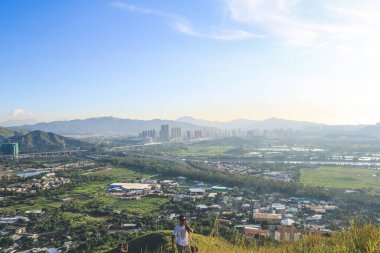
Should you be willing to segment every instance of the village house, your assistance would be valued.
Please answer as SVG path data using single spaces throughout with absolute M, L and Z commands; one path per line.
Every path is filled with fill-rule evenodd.
M 271 235 L 274 240 L 279 241 L 283 241 L 292 242 L 297 241 L 300 239 L 301 233 L 297 231 L 297 228 L 288 226 L 277 226 L 276 229 L 272 235 Z
M 201 197 L 205 196 L 206 192 L 206 190 L 201 188 L 190 188 L 188 192 L 188 194 L 192 196 Z
M 265 238 L 270 236 L 269 232 L 260 228 L 250 227 L 245 227 L 244 230 L 244 234 L 249 237 L 252 238 L 264 237 Z
M 254 218 L 255 222 L 266 222 L 274 224 L 279 223 L 281 222 L 282 216 L 281 214 L 262 213 L 254 213 L 253 216 L 253 220 Z

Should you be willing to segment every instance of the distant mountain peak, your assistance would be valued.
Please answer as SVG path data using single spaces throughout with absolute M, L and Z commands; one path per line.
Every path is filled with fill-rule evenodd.
M 60 151 L 65 149 L 69 149 L 71 150 L 81 148 L 87 148 L 92 146 L 91 144 L 78 140 L 71 138 L 66 137 L 49 132 L 45 132 L 40 130 L 36 130 L 29 133 L 25 135 L 19 135 L 8 138 L 6 141 L 11 142 L 15 142 L 19 143 L 21 152 L 35 152 L 56 151 Z
M 47 132 L 51 132 L 63 135 L 132 135 L 136 135 L 142 131 L 154 129 L 158 132 L 162 124 L 168 124 L 170 127 L 177 126 L 181 127 L 183 131 L 191 131 L 208 129 L 212 128 L 216 128 L 228 130 L 238 129 L 245 130 L 270 130 L 277 129 L 301 131 L 330 133 L 354 131 L 367 127 L 364 125 L 360 126 L 339 126 L 320 124 L 306 121 L 302 121 L 283 119 L 276 117 L 272 117 L 262 120 L 237 119 L 225 122 L 197 119 L 191 116 L 186 115 L 175 120 L 168 120 L 158 119 L 148 120 L 126 119 L 109 116 L 98 117 L 86 119 L 63 121 L 56 121 L 45 123 L 40 123 L 32 125 L 23 125 L 14 129 L 18 130 L 22 129 L 31 131 L 36 130 L 41 130 Z M 365 130 L 371 131 L 377 135 L 377 127 L 371 127 Z M 4 133 L 8 130 L 3 130 Z M 7 136 L 5 133 L 3 136 Z
M 177 119 L 178 121 L 192 123 L 192 124 L 216 127 L 224 129 L 262 129 L 260 130 L 269 129 L 285 129 L 302 130 L 306 126 L 318 125 L 320 124 L 309 122 L 283 119 L 276 117 L 271 117 L 267 119 L 263 120 L 238 119 L 225 122 L 215 121 L 211 121 L 199 119 L 195 119 L 194 117 L 188 116 L 184 116 Z
M 8 120 L 0 123 L 0 126 L 5 127 L 13 127 L 20 126 L 28 124 L 34 124 L 38 122 L 37 120 L 30 118 L 29 119 L 15 120 Z
M 40 130 L 48 132 L 51 132 L 63 135 L 136 135 L 144 130 L 154 129 L 158 131 L 162 124 L 168 124 L 174 126 L 180 126 L 185 131 L 190 130 L 192 131 L 197 130 L 201 130 L 205 128 L 210 128 L 207 126 L 202 126 L 186 122 L 170 120 L 162 120 L 158 119 L 152 120 L 147 120 L 127 119 L 111 117 L 97 117 L 95 118 L 81 119 L 66 121 L 55 121 L 47 123 L 40 123 L 32 125 L 25 125 L 20 128 L 31 130 Z
M 185 116 L 187 115 L 183 116 L 179 118 L 176 119 L 176 121 L 180 121 L 195 120 L 199 120 L 191 116 Z

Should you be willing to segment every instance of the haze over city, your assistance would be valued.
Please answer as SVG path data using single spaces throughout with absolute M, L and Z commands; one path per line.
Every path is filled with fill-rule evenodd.
M 0 121 L 32 119 L 36 121 L 46 121 L 104 116 L 143 119 L 175 119 L 184 115 L 190 115 L 196 118 L 225 121 L 239 118 L 254 119 L 265 119 L 273 116 L 282 118 L 334 124 L 361 124 L 376 123 L 380 118 L 378 92 L 380 52 L 377 46 L 380 42 L 380 2 L 373 0 L 358 1 L 348 0 L 317 1 L 249 0 L 168 1 L 70 1 L 1 1 L 0 34 L 1 39 L 0 56 Z
M 263 253 L 380 252 L 380 60 L 380 0 L 187 0 L 0 0 L 0 253 L 43 253 Z

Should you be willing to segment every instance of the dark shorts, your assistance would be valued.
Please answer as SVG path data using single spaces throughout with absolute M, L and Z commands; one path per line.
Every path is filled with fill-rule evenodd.
M 189 245 L 187 246 L 182 246 L 178 244 L 177 245 L 178 253 L 191 253 L 191 250 Z

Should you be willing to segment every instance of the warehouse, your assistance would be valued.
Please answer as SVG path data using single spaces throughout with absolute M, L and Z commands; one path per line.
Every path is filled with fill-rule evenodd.
M 159 184 L 152 184 L 134 183 L 114 183 L 108 186 L 109 191 L 116 191 L 120 190 L 125 191 L 144 191 L 142 190 L 149 191 L 159 189 L 161 188 Z

